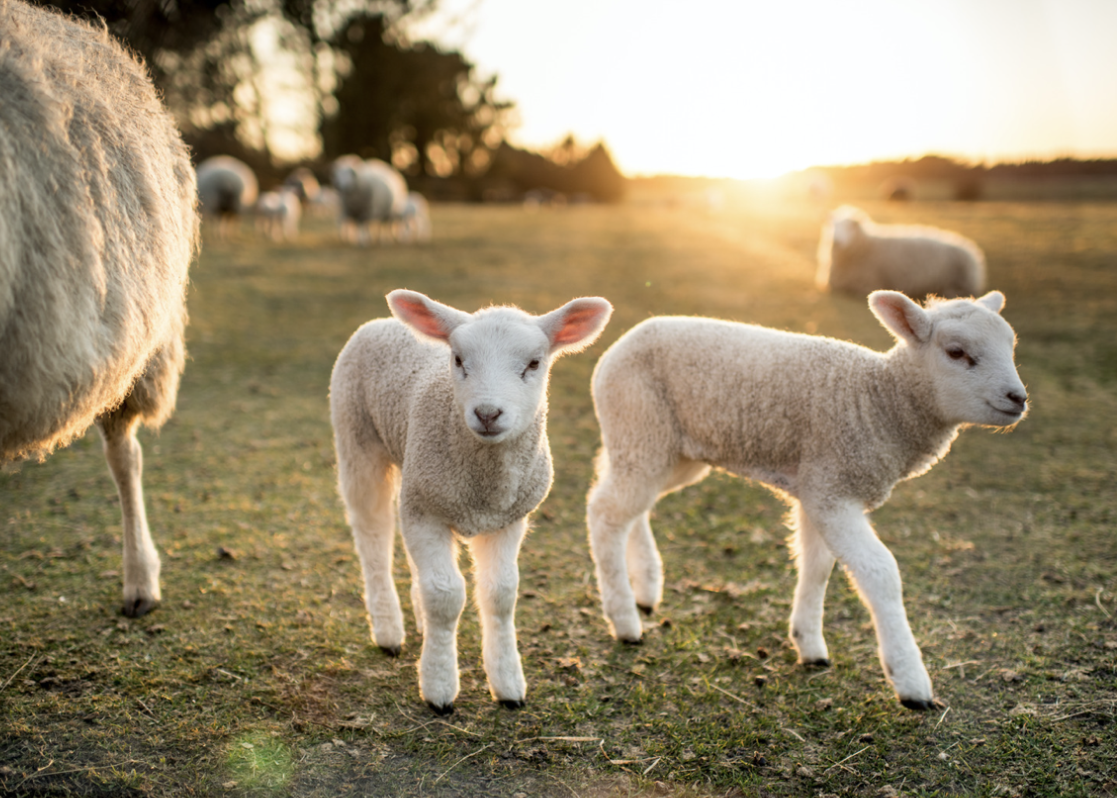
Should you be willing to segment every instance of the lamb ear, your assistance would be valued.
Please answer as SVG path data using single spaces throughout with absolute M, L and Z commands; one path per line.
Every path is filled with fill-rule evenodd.
M 978 303 L 998 313 L 1002 310 L 1005 304 L 1005 296 L 999 291 L 994 290 L 975 300 Z
M 446 342 L 454 329 L 471 318 L 469 314 L 430 299 L 421 293 L 404 289 L 396 289 L 389 293 L 386 298 L 393 316 L 418 335 L 439 342 Z
M 868 302 L 871 310 L 881 323 L 899 340 L 914 344 L 926 342 L 931 334 L 931 322 L 925 310 L 902 293 L 894 291 L 878 290 L 869 295 Z
M 610 318 L 613 308 L 607 300 L 597 297 L 584 297 L 573 300 L 560 308 L 538 318 L 536 322 L 550 341 L 552 355 L 579 351 L 591 345 L 601 333 Z

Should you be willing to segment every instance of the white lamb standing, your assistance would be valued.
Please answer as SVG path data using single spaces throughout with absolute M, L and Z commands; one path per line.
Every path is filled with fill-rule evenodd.
M 985 260 L 981 249 L 972 241 L 956 233 L 928 226 L 876 224 L 863 212 L 848 205 L 834 211 L 823 225 L 819 244 L 816 283 L 820 290 L 831 289 L 864 296 L 874 290 L 894 290 L 918 297 L 933 295 L 948 297 L 975 296 L 983 290 L 985 279 Z
M 258 196 L 258 182 L 252 169 L 242 161 L 227 155 L 219 155 L 207 159 L 198 165 L 197 172 L 198 196 L 203 214 L 208 218 L 216 219 L 218 223 L 218 238 L 228 238 L 241 216 L 254 209 Z
M 406 242 L 425 243 L 431 241 L 432 233 L 429 205 L 425 197 L 419 193 L 411 192 L 407 197 L 401 216 L 399 236 L 401 241 Z
M 375 227 L 377 243 L 383 242 L 386 230 L 388 239 L 394 238 L 395 228 L 402 216 L 408 195 L 405 179 L 395 168 L 378 159 L 363 160 L 355 155 L 346 155 L 338 158 L 331 167 L 331 180 L 340 197 L 339 231 L 343 240 L 366 246 L 371 242 L 371 228 Z
M 403 618 L 391 572 L 396 505 L 412 578 L 411 595 L 417 628 L 423 639 L 418 673 L 422 698 L 439 714 L 451 713 L 459 688 L 455 630 L 466 599 L 465 584 L 457 563 L 457 548 L 464 541 L 474 561 L 476 600 L 482 626 L 484 667 L 493 699 L 510 708 L 524 705 L 526 687 L 516 643 L 514 616 L 518 585 L 517 557 L 527 526 L 526 517 L 547 497 L 552 481 L 552 464 L 546 429 L 548 375 L 555 357 L 590 346 L 604 328 L 613 308 L 604 298 L 580 298 L 538 318 L 513 307 L 492 307 L 470 314 L 436 302 L 417 292 L 397 289 L 386 296 L 395 319 L 374 320 L 360 327 L 342 350 L 332 373 L 330 397 L 341 492 L 363 570 L 372 637 L 384 651 L 397 656 L 404 640 Z
M 119 492 L 123 517 L 124 615 L 141 616 L 158 605 L 160 561 L 147 524 L 142 487 L 142 450 L 135 433 L 140 423 L 158 427 L 172 414 L 184 361 L 185 293 L 189 267 L 198 243 L 195 176 L 186 146 L 159 100 L 143 65 L 122 49 L 104 29 L 13 0 L 0 1 L 0 251 L 0 462 L 43 457 L 74 440 L 95 423 L 103 437 L 106 460 Z
M 298 237 L 299 223 L 301 215 L 301 203 L 297 192 L 285 185 L 276 191 L 263 192 L 257 201 L 255 210 L 258 230 L 275 241 L 293 241 Z
M 866 514 L 887 501 L 896 482 L 924 473 L 947 452 L 962 425 L 1012 426 L 1026 415 L 1026 393 L 1013 364 L 1015 332 L 999 314 L 1005 298 L 995 290 L 978 299 L 930 300 L 924 309 L 899 292 L 877 291 L 868 296 L 870 309 L 897 340 L 885 354 L 843 341 L 706 318 L 656 317 L 635 326 L 608 349 L 595 368 L 592 390 L 603 441 L 596 484 L 589 493 L 587 521 L 605 617 L 619 641 L 641 641 L 640 608 L 650 615 L 662 600 L 663 566 L 650 528 L 650 513 L 660 496 L 702 480 L 714 466 L 764 484 L 787 501 L 798 580 L 789 631 L 802 664 L 829 664 L 822 628 L 824 594 L 835 559 L 840 561 L 870 611 L 876 629 L 881 663 L 904 707 L 923 710 L 933 705 L 932 685 L 906 617 L 897 562 L 875 534 Z

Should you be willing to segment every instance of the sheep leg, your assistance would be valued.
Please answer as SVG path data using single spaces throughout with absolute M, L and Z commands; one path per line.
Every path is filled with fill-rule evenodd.
M 515 622 L 515 610 L 519 578 L 517 558 L 526 529 L 526 522 L 521 520 L 495 533 L 477 536 L 468 541 L 473 559 L 477 606 L 482 624 L 483 661 L 492 698 L 508 708 L 519 708 L 525 705 L 526 686 L 517 645 Z
M 383 651 L 393 657 L 400 654 L 405 635 L 401 608 L 392 573 L 395 523 L 395 498 L 399 481 L 399 472 L 379 446 L 349 447 L 339 442 L 338 449 L 339 484 L 362 568 L 365 588 L 365 603 L 368 611 L 372 638 Z
M 124 588 L 123 615 L 130 617 L 140 617 L 157 607 L 161 599 L 160 582 L 160 560 L 147 523 L 142 483 L 143 454 L 136 433 L 140 421 L 139 417 L 127 412 L 116 412 L 98 418 L 97 426 L 102 436 L 106 461 L 118 490 L 123 518 L 123 556 Z
M 790 623 L 790 635 L 801 664 L 829 666 L 828 650 L 823 635 L 823 606 L 829 577 L 836 559 L 800 505 L 796 503 L 794 509 L 794 532 L 791 544 L 798 573 L 798 577 Z
M 632 586 L 636 605 L 646 615 L 652 615 L 662 600 L 663 580 L 663 564 L 650 525 L 650 511 L 645 511 L 629 527 L 626 550 L 628 575 Z
M 903 604 L 901 579 L 895 558 L 877 537 L 862 507 L 852 503 L 822 508 L 809 506 L 804 502 L 804 509 L 828 547 L 842 564 L 870 612 L 876 630 L 881 664 L 902 704 L 910 709 L 929 709 L 934 705 L 931 681 L 924 665 L 920 650 L 911 631 Z
M 443 524 L 421 517 L 413 517 L 404 512 L 402 516 L 403 538 L 413 562 L 421 596 L 423 640 L 419 664 L 419 680 L 422 697 L 438 715 L 451 714 L 459 688 L 456 641 L 457 625 L 466 600 L 465 582 L 457 563 L 457 545 L 451 530 Z
M 411 580 L 410 585 L 410 594 L 414 618 L 418 634 L 422 637 L 423 633 L 422 598 L 420 589 L 420 585 L 415 565 L 410 553 L 405 547 Z

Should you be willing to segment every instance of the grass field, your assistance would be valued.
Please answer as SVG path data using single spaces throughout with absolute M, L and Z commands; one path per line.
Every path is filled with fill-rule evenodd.
M 584 527 L 584 502 L 598 437 L 587 384 L 595 360 L 620 333 L 653 313 L 697 313 L 840 337 L 883 350 L 891 341 L 860 299 L 822 295 L 812 285 L 820 211 L 790 202 L 740 201 L 714 211 L 688 206 L 573 207 L 533 212 L 517 207 L 437 206 L 431 245 L 360 250 L 340 245 L 325 222 L 310 226 L 294 246 L 208 240 L 192 275 L 188 362 L 175 418 L 158 434 L 144 433 L 148 512 L 163 559 L 163 606 L 140 620 L 121 617 L 119 505 L 94 433 L 45 462 L 0 473 L 0 795 L 576 796 L 635 795 L 1101 795 L 1117 793 L 1117 240 L 1117 204 L 933 203 L 865 206 L 880 221 L 918 221 L 954 228 L 980 242 L 1020 340 L 1016 357 L 1033 405 L 1029 417 L 1009 435 L 969 429 L 929 475 L 901 485 L 873 521 L 900 564 L 909 616 L 943 707 L 927 714 L 902 710 L 881 673 L 869 616 L 843 577 L 831 579 L 826 625 L 832 668 L 801 669 L 784 637 L 794 582 L 778 499 L 761 488 L 721 474 L 659 503 L 653 522 L 668 571 L 664 607 L 640 648 L 614 644 L 600 615 Z M 467 310 L 505 301 L 542 313 L 577 295 L 605 295 L 617 308 L 601 343 L 557 363 L 552 374 L 550 432 L 557 478 L 521 554 L 520 641 L 529 706 L 514 712 L 493 705 L 484 686 L 476 612 L 467 607 L 459 630 L 462 689 L 454 716 L 437 719 L 419 699 L 405 563 L 396 568 L 411 635 L 400 658 L 390 659 L 370 643 L 359 568 L 337 494 L 326 388 L 333 359 L 360 322 L 388 314 L 382 295 L 395 287 L 410 287 Z

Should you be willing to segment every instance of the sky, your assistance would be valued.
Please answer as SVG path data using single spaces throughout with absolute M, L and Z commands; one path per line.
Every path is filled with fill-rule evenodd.
M 771 177 L 815 165 L 832 165 L 935 154 L 984 163 L 1065 157 L 1117 157 L 1117 0 L 640 0 L 440 0 L 440 12 L 411 32 L 464 52 L 482 75 L 497 75 L 501 98 L 515 101 L 517 124 L 509 140 L 532 150 L 552 146 L 572 132 L 581 144 L 603 140 L 626 175 L 675 174 L 741 178 Z

